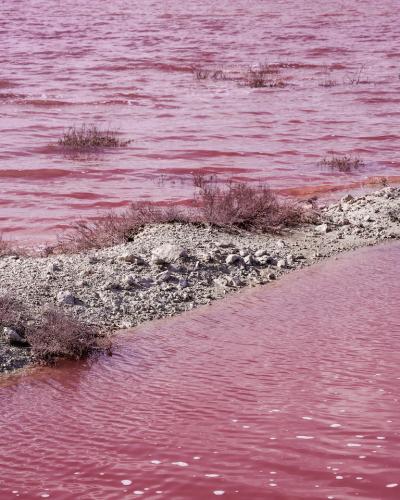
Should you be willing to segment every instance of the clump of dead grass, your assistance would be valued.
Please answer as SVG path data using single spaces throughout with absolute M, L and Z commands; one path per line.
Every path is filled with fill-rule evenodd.
M 262 64 L 256 67 L 249 67 L 243 78 L 242 85 L 248 86 L 252 88 L 266 88 L 264 87 L 274 88 L 278 87 L 279 88 L 285 87 L 286 83 L 284 79 L 280 76 L 280 72 L 279 68 L 275 65 L 266 64 Z
M 248 231 L 261 232 L 278 232 L 285 227 L 291 227 L 314 221 L 316 217 L 316 212 L 308 208 L 302 203 L 292 200 L 279 198 L 271 189 L 266 186 L 253 187 L 244 183 L 227 182 L 221 186 L 216 183 L 215 179 L 202 176 L 195 176 L 195 184 L 199 189 L 198 199 L 203 220 L 211 224 L 219 227 L 243 229 Z
M 237 83 L 241 86 L 247 86 L 253 88 L 258 88 L 267 87 L 271 88 L 278 87 L 284 87 L 286 84 L 285 80 L 280 74 L 280 67 L 275 64 L 270 64 L 264 63 L 256 66 L 248 67 L 238 67 L 229 69 L 222 67 L 213 68 L 195 67 L 192 68 L 192 72 L 196 80 L 202 81 L 206 80 L 219 81 L 233 81 Z
M 24 325 L 25 309 L 22 303 L 13 297 L 9 295 L 2 295 L 0 298 L 0 327 L 2 328 L 7 327 L 15 329 L 19 333 L 23 334 L 25 329 Z
M 325 168 L 327 168 L 333 171 L 338 171 L 344 173 L 350 173 L 361 168 L 365 167 L 364 161 L 358 157 L 349 155 L 340 155 L 342 156 L 332 155 L 334 156 L 325 158 L 319 162 L 319 165 Z
M 12 247 L 10 243 L 6 240 L 4 238 L 2 234 L 0 232 L 0 257 L 7 256 L 8 254 L 9 256 L 12 251 Z
M 59 139 L 58 144 L 70 151 L 79 151 L 94 150 L 123 147 L 127 145 L 132 141 L 119 139 L 117 131 L 111 130 L 103 130 L 93 124 L 89 125 L 84 124 L 80 127 L 71 127 L 64 132 L 62 137 Z
M 37 361 L 42 364 L 53 364 L 57 358 L 75 359 L 73 360 L 81 359 L 86 357 L 99 347 L 99 333 L 97 329 L 76 319 L 57 309 L 53 308 L 45 311 L 42 316 L 38 325 L 27 330 L 26 334 L 26 338 Z
M 92 220 L 79 220 L 72 225 L 71 229 L 59 238 L 58 244 L 54 250 L 57 253 L 74 253 L 107 247 L 131 241 L 136 234 L 146 225 L 160 223 L 185 222 L 190 222 L 191 217 L 188 211 L 179 207 L 173 206 L 160 206 L 150 202 L 137 202 L 131 204 L 127 209 L 120 213 L 116 213 L 111 211 L 96 219 Z

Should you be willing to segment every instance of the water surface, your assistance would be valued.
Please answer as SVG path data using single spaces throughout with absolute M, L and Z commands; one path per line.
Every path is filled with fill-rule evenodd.
M 400 174 L 399 152 L 400 29 L 397 0 L 337 2 L 292 0 L 260 1 L 197 0 L 156 2 L 151 0 L 75 1 L 23 0 L 0 3 L 0 228 L 14 238 L 39 238 L 56 233 L 76 217 L 97 215 L 100 209 L 121 207 L 136 199 L 184 202 L 192 196 L 191 172 L 201 170 L 249 181 L 264 182 L 287 193 L 305 196 L 340 189 L 358 188 L 379 177 L 398 178 Z M 244 67 L 264 62 L 280 64 L 287 86 L 281 89 L 251 89 L 232 82 L 197 82 L 190 71 L 193 65 L 207 66 Z M 124 138 L 134 139 L 128 148 L 100 155 L 63 155 L 55 146 L 66 127 L 88 123 L 119 130 Z M 349 175 L 324 171 L 316 163 L 329 153 L 360 155 L 367 167 Z M 331 87 L 322 86 L 331 80 L 336 84 Z M 351 85 L 355 78 L 363 83 Z
M 170 500 L 202 500 L 219 496 L 228 499 L 399 499 L 400 489 L 399 458 L 400 454 L 399 417 L 400 378 L 399 367 L 400 338 L 399 279 L 400 243 L 362 250 L 284 278 L 280 283 L 245 292 L 173 319 L 154 322 L 118 336 L 114 356 L 80 364 L 72 364 L 17 379 L 4 379 L 0 388 L 0 499 L 31 498 L 81 499 L 162 498 Z

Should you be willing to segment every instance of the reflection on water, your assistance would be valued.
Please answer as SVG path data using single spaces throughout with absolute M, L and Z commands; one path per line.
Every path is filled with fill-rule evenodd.
M 218 496 L 229 499 L 399 499 L 399 415 L 400 283 L 398 279 L 400 252 L 399 243 L 378 248 L 361 250 L 329 263 L 290 275 L 275 285 L 249 291 L 170 320 L 154 322 L 118 336 L 115 356 L 80 364 L 73 364 L 4 383 L 0 391 L 1 424 L 0 499 L 49 497 L 59 499 L 112 499 L 144 497 L 148 499 L 201 500 Z
M 293 0 L 255 1 L 241 0 L 165 1 L 103 0 L 77 1 L 21 0 L 1 2 L 0 29 L 0 122 L 1 140 L 0 157 L 1 209 L 0 228 L 19 236 L 41 237 L 76 216 L 97 214 L 99 208 L 125 204 L 133 199 L 180 200 L 192 196 L 191 172 L 201 168 L 251 181 L 265 181 L 276 189 L 296 188 L 301 196 L 310 196 L 310 188 L 325 191 L 337 187 L 357 187 L 369 177 L 400 176 L 398 123 L 399 115 L 400 65 L 398 0 L 337 2 Z M 119 130 L 124 138 L 134 139 L 128 147 L 102 155 L 63 155 L 55 146 L 66 127 L 90 123 Z M 191 72 L 191 65 L 241 67 L 266 62 L 279 63 L 287 87 L 252 89 L 227 81 L 195 81 Z M 322 171 L 317 161 L 330 152 L 360 155 L 367 167 L 350 175 Z M 350 84 L 361 70 L 360 84 Z

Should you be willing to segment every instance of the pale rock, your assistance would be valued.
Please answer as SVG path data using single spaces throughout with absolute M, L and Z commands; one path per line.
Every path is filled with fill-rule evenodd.
M 53 262 L 48 265 L 47 270 L 50 274 L 51 273 L 63 270 L 62 269 L 62 265 L 58 262 Z
M 329 229 L 328 224 L 325 223 L 315 226 L 315 231 L 320 234 L 325 234 L 329 232 Z
M 76 297 L 69 291 L 63 290 L 58 292 L 57 297 L 57 302 L 61 304 L 68 305 L 74 305 L 77 301 Z
M 285 259 L 282 259 L 278 260 L 278 261 L 276 265 L 278 269 L 282 269 L 286 267 L 287 265 L 286 261 Z
M 256 251 L 255 254 L 256 257 L 260 257 L 264 256 L 268 253 L 267 250 L 263 249 L 260 249 Z
M 187 254 L 185 250 L 179 246 L 167 243 L 153 249 L 152 252 L 152 262 L 156 264 L 169 264 L 175 262 L 181 258 L 187 256 Z
M 250 254 L 248 255 L 247 255 L 243 258 L 245 264 L 251 266 L 258 264 L 258 261 Z
M 229 265 L 239 264 L 242 262 L 242 258 L 237 254 L 229 254 L 226 258 L 225 262 Z

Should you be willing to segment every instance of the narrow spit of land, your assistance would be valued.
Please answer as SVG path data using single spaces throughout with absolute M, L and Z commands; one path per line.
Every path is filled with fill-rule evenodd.
M 131 328 L 143 322 L 174 315 L 211 302 L 243 287 L 267 284 L 294 270 L 308 266 L 342 252 L 400 237 L 400 188 L 391 187 L 357 198 L 348 195 L 339 202 L 323 209 L 318 225 L 308 225 L 276 235 L 250 233 L 245 231 L 232 232 L 205 226 L 177 223 L 148 225 L 136 236 L 133 242 L 80 254 L 43 257 L 28 257 L 8 256 L 0 259 L 0 295 L 8 294 L 21 300 L 29 306 L 33 315 L 39 315 L 44 307 L 56 305 L 82 321 L 95 325 L 108 332 L 124 328 Z M 33 362 L 29 348 L 12 346 L 3 329 L 0 333 L 0 372 L 9 372 Z

